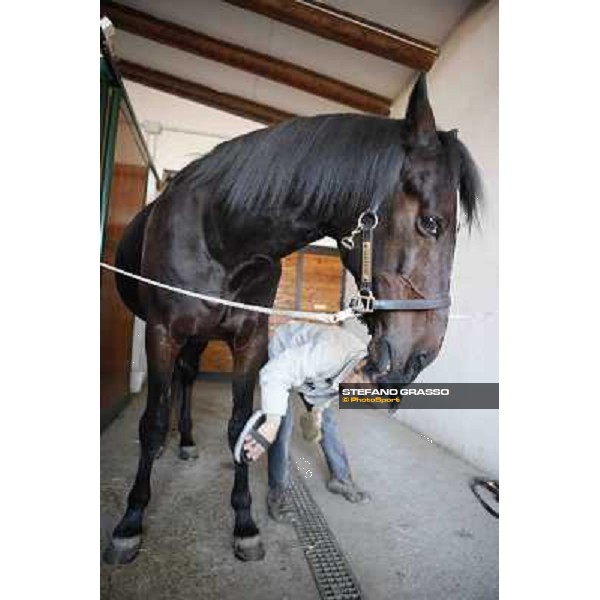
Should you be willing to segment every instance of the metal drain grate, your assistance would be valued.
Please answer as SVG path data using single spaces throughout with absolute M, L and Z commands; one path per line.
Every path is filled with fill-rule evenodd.
M 291 483 L 286 499 L 290 516 L 301 546 L 311 570 L 321 597 L 325 600 L 362 600 L 363 596 L 349 564 L 346 559 L 327 523 L 324 516 L 301 477 L 292 468 Z

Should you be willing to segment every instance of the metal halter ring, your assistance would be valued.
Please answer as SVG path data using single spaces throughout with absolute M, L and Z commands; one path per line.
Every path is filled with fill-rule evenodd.
M 375 229 L 377 226 L 379 221 L 378 216 L 375 211 L 369 210 L 362 212 L 358 219 L 358 228 L 362 231 L 367 231 Z M 369 224 L 369 220 L 371 220 L 371 224 Z
M 341 245 L 348 250 L 353 250 L 355 246 L 354 241 L 355 236 L 363 231 L 369 231 L 377 227 L 379 219 L 376 213 L 370 209 L 361 213 L 357 221 L 357 227 L 347 236 L 341 239 Z M 372 219 L 372 224 L 369 224 L 369 219 Z

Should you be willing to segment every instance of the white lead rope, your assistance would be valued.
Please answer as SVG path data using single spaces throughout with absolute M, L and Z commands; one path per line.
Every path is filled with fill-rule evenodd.
M 183 295 L 212 303 L 265 314 L 285 317 L 296 320 L 306 320 L 332 324 L 337 324 L 355 316 L 354 311 L 349 308 L 333 313 L 288 310 L 268 308 L 261 306 L 248 304 L 214 297 L 172 286 L 120 269 L 104 262 L 100 262 L 100 266 L 106 269 L 150 285 Z

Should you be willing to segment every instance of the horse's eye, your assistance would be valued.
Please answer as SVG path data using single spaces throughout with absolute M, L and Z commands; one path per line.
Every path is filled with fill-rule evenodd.
M 417 230 L 424 235 L 433 237 L 438 238 L 441 232 L 441 223 L 440 219 L 434 216 L 428 215 L 420 216 L 417 221 Z

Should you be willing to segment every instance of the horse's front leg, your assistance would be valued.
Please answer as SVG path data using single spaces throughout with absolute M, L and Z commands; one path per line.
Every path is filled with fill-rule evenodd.
M 122 564 L 130 562 L 137 556 L 142 540 L 142 525 L 144 511 L 150 499 L 150 478 L 153 463 L 165 441 L 169 425 L 170 391 L 175 361 L 181 346 L 168 332 L 164 325 L 149 325 L 146 329 L 146 346 L 148 362 L 148 390 L 147 405 L 139 424 L 140 454 L 136 478 L 128 498 L 126 512 L 113 532 L 111 543 L 104 553 L 104 559 L 111 564 Z
M 232 416 L 229 422 L 228 431 L 229 444 L 232 451 L 243 427 L 252 413 L 254 388 L 259 370 L 267 360 L 268 332 L 267 319 L 261 316 L 253 318 L 252 334 L 248 335 L 242 332 L 247 330 L 248 320 L 234 337 L 230 345 L 234 359 L 233 402 Z M 235 476 L 231 499 L 231 505 L 235 512 L 234 541 L 234 555 L 242 560 L 263 560 L 265 553 L 264 547 L 260 538 L 259 531 L 251 515 L 252 498 L 249 490 L 248 465 L 235 464 Z

